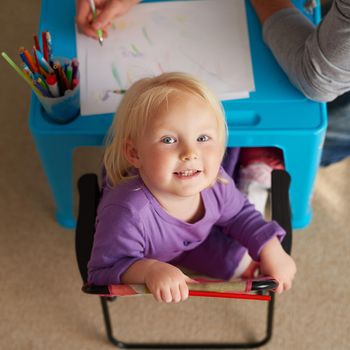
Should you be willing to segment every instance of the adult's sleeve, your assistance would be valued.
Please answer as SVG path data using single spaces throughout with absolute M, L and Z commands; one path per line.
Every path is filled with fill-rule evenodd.
M 298 10 L 294 8 L 283 9 L 270 16 L 263 24 L 263 38 L 273 53 L 276 59 L 291 81 L 306 97 L 316 101 L 330 101 L 350 90 L 350 0 L 335 0 L 331 8 L 320 24 L 316 27 Z
M 97 285 L 117 284 L 121 282 L 121 276 L 132 264 L 141 259 L 144 258 L 145 242 L 142 224 L 138 217 L 137 213 L 132 213 L 129 209 L 119 206 L 110 205 L 101 209 L 98 214 L 96 222 L 96 229 L 91 257 L 88 266 L 88 282 Z

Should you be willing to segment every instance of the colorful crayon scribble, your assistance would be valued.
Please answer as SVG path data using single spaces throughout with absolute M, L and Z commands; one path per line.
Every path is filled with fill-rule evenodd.
M 114 78 L 119 86 L 120 89 L 124 88 L 123 87 L 121 79 L 117 68 L 114 62 L 112 62 L 112 68 L 111 66 L 112 72 L 112 74 Z
M 147 42 L 152 46 L 153 46 L 153 43 L 149 36 L 147 29 L 148 28 L 142 27 L 142 32 Z

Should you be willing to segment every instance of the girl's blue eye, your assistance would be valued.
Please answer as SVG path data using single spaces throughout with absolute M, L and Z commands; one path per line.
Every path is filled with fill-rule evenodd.
M 197 139 L 198 142 L 205 142 L 209 141 L 209 136 L 205 135 L 200 135 Z
M 176 142 L 176 139 L 172 137 L 168 136 L 164 137 L 161 140 L 162 143 L 168 144 L 172 144 Z

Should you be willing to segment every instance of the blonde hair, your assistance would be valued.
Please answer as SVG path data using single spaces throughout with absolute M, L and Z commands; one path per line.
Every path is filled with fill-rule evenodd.
M 212 108 L 217 118 L 220 138 L 222 145 L 222 156 L 224 155 L 227 138 L 227 127 L 222 106 L 220 102 L 208 88 L 190 75 L 183 73 L 174 72 L 172 73 L 164 73 L 155 77 L 141 79 L 133 84 L 126 92 L 117 110 L 112 124 L 109 130 L 106 140 L 106 147 L 103 160 L 108 180 L 112 186 L 115 186 L 123 181 L 132 177 L 134 169 L 125 156 L 125 142 L 128 140 L 135 141 L 143 134 L 148 122 L 160 109 L 163 105 L 168 103 L 169 97 L 177 93 L 187 94 L 195 96 L 208 103 L 208 106 Z

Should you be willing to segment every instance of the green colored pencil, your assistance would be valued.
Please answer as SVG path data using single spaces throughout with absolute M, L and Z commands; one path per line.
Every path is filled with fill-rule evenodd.
M 22 71 L 8 55 L 4 52 L 1 53 L 2 56 L 15 71 L 24 79 L 33 90 L 36 94 L 41 96 L 42 94 L 35 86 L 28 76 Z
M 93 16 L 93 21 L 95 21 L 97 17 L 96 9 L 94 0 L 90 0 L 90 5 Z M 102 29 L 99 29 L 96 31 L 98 36 L 98 40 L 101 46 L 103 45 L 103 33 Z

